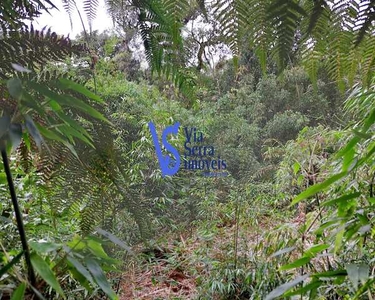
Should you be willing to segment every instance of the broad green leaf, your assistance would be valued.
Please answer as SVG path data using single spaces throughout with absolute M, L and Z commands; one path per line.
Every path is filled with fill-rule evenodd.
M 28 150 L 30 151 L 31 147 L 31 143 L 30 141 L 29 134 L 26 132 L 24 132 L 22 136 L 22 138 Z
M 50 100 L 54 100 L 58 102 L 63 101 L 64 101 L 64 97 L 62 95 L 58 94 L 50 89 L 50 88 L 42 84 L 32 81 L 27 81 L 27 85 L 34 90 L 40 94 L 50 99 Z
M 20 300 L 24 299 L 24 294 L 26 289 L 26 285 L 25 283 L 21 283 L 13 293 L 11 299 L 9 300 Z
M 287 291 L 299 284 L 308 278 L 310 276 L 307 274 L 299 277 L 298 277 L 291 281 L 279 286 L 266 296 L 265 300 L 269 300 L 274 299 L 281 296 Z
M 1 138 L 8 132 L 10 124 L 10 117 L 7 115 L 3 115 L 0 119 L 0 138 Z
M 118 299 L 117 295 L 115 294 L 107 280 L 100 265 L 93 259 L 89 257 L 85 260 L 88 268 L 94 278 L 96 282 L 103 291 L 106 295 L 107 294 L 110 299 Z
M 38 242 L 32 241 L 29 243 L 32 249 L 40 253 L 49 253 L 49 252 L 57 250 L 61 248 L 61 244 L 58 244 L 50 242 Z
M 19 145 L 21 141 L 22 137 L 22 128 L 21 124 L 10 124 L 9 131 L 9 136 L 12 146 L 13 149 L 16 149 Z
M 73 248 L 75 249 L 73 250 L 82 250 L 86 248 L 86 245 L 84 241 L 83 243 L 83 238 L 82 238 L 78 236 L 74 236 L 74 237 L 71 241 L 67 242 L 68 247 Z M 64 248 L 66 252 L 70 252 L 71 250 L 67 249 L 64 245 Z
M 309 197 L 314 195 L 319 192 L 322 191 L 334 183 L 347 175 L 347 172 L 343 172 L 336 174 L 327 179 L 323 182 L 318 184 L 316 184 L 310 187 L 303 192 L 298 195 L 292 202 L 289 206 L 292 206 L 305 199 Z
M 68 125 L 72 127 L 76 130 L 80 132 L 92 141 L 92 137 L 91 136 L 81 125 L 81 124 L 61 112 L 56 112 L 56 113 L 59 117 L 62 120 Z
M 96 231 L 100 234 L 104 236 L 110 240 L 114 243 L 130 253 L 134 253 L 133 252 L 129 246 L 128 246 L 122 241 L 118 238 L 112 234 L 100 228 L 96 228 Z
M 359 280 L 363 285 L 369 278 L 370 270 L 369 265 L 364 264 L 360 264 L 358 267 L 358 276 Z
M 349 278 L 353 285 L 356 291 L 358 288 L 359 276 L 358 265 L 356 264 L 348 264 L 346 267 L 346 268 L 348 275 Z
M 343 158 L 342 169 L 343 171 L 347 171 L 352 169 L 354 164 L 355 164 L 354 158 L 355 152 L 354 148 L 351 148 L 350 150 L 346 152 Z
M 40 104 L 38 100 L 37 102 L 30 94 L 25 91 L 23 91 L 21 105 L 25 107 L 28 107 L 34 110 L 41 116 L 45 116 L 46 115 L 46 111 L 44 109 Z
M 358 131 L 359 130 L 352 129 L 353 133 L 359 137 L 363 139 L 371 139 L 372 137 L 372 135 L 371 134 Z
M 299 259 L 298 259 L 291 263 L 280 267 L 280 270 L 287 270 L 297 268 L 302 266 L 310 262 L 311 258 L 312 257 L 303 257 Z
M 9 90 L 10 95 L 16 99 L 21 99 L 22 93 L 22 83 L 20 79 L 18 78 L 12 78 L 7 81 L 8 92 Z
M 25 124 L 28 131 L 32 137 L 36 144 L 40 152 L 41 148 L 41 145 L 43 141 L 43 139 L 39 131 L 35 125 L 31 117 L 27 115 L 25 117 Z
M 62 108 L 55 100 L 50 100 L 49 103 L 49 105 L 53 111 L 58 112 L 59 112 L 63 109 Z
M 329 245 L 327 244 L 322 244 L 320 245 L 315 245 L 311 247 L 305 251 L 304 255 L 311 257 L 313 257 L 318 253 L 329 248 Z
M 77 260 L 71 255 L 68 255 L 67 258 L 68 262 L 70 262 L 72 266 L 92 284 L 95 285 L 95 283 L 89 271 Z
M 76 130 L 72 127 L 68 125 L 62 125 L 58 126 L 59 131 L 66 136 L 70 136 L 69 135 L 77 138 L 81 140 L 92 147 L 92 148 L 96 148 L 95 147 L 91 141 L 85 136 L 83 134 Z
M 61 136 L 57 133 L 44 127 L 45 126 L 39 125 L 37 122 L 36 126 L 42 135 L 46 137 L 48 139 L 55 140 L 64 143 L 66 142 L 62 136 Z
M 358 197 L 362 194 L 360 192 L 356 192 L 351 194 L 341 196 L 341 197 L 331 200 L 327 201 L 322 203 L 323 206 L 329 206 L 341 203 L 341 202 L 345 202 L 345 201 L 353 199 Z
M 6 265 L 1 269 L 0 270 L 0 278 L 5 274 L 12 268 L 12 266 L 19 262 L 23 254 L 23 251 L 21 252 L 17 255 Z
M 331 271 L 329 271 L 313 274 L 310 276 L 318 278 L 325 277 L 338 277 L 347 276 L 347 271 L 343 269 L 338 269 L 340 270 Z
M 43 279 L 46 282 L 57 292 L 63 297 L 65 298 L 64 292 L 63 291 L 60 286 L 56 278 L 48 264 L 46 263 L 44 259 L 34 252 L 34 253 L 31 254 L 31 261 L 32 265 L 36 271 Z
M 283 295 L 286 297 L 290 297 L 296 295 L 303 295 L 307 292 L 318 288 L 323 284 L 323 282 L 319 280 L 316 280 L 311 282 L 306 285 L 299 288 L 297 290 L 288 292 Z
M 87 241 L 87 245 L 88 245 L 91 252 L 97 256 L 106 259 L 110 257 L 105 253 L 104 249 L 103 249 L 101 244 L 91 239 Z
M 60 78 L 59 80 L 61 84 L 64 88 L 73 90 L 83 95 L 100 103 L 104 103 L 104 101 L 97 95 L 87 89 L 83 86 L 79 84 L 65 78 Z
M 72 277 L 78 281 L 82 287 L 83 287 L 91 294 L 93 289 L 90 285 L 90 283 L 87 279 L 87 278 L 83 276 L 80 272 L 77 271 L 77 269 L 70 265 L 70 264 L 68 261 L 69 271 Z M 98 285 L 94 282 L 93 286 L 96 288 L 97 286 Z M 91 274 L 90 275 L 91 277 Z
M 292 246 L 294 247 L 288 247 L 277 251 L 270 256 L 270 258 L 276 257 L 286 253 L 289 253 L 295 249 L 297 247 Z

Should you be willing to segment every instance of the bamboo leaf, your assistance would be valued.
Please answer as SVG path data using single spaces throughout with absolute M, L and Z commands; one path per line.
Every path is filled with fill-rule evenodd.
M 30 258 L 32 264 L 34 268 L 37 272 L 43 279 L 45 281 L 57 292 L 63 297 L 65 298 L 64 292 L 61 288 L 61 287 L 51 269 L 44 259 L 42 259 L 39 255 L 34 252 L 35 253 L 32 253 Z
M 337 174 L 336 174 L 327 179 L 323 182 L 318 184 L 316 184 L 310 187 L 303 192 L 298 195 L 292 202 L 289 206 L 292 206 L 305 199 L 312 196 L 321 191 L 322 191 L 334 183 L 347 175 L 347 172 L 342 172 Z
M 9 300 L 20 300 L 24 299 L 24 294 L 26 289 L 26 285 L 25 283 L 21 283 L 13 293 L 11 299 Z
M 280 267 L 280 270 L 287 270 L 297 268 L 310 262 L 311 258 L 312 257 L 303 257 L 299 259 L 298 259 L 291 263 Z
M 16 256 L 6 265 L 1 269 L 0 270 L 0 278 L 5 274 L 12 268 L 12 266 L 19 262 L 24 252 L 23 251 L 21 252 Z
M 287 291 L 299 284 L 308 278 L 310 276 L 307 274 L 299 277 L 298 277 L 291 281 L 279 286 L 266 296 L 265 300 L 269 300 L 274 299 L 281 296 Z
M 118 299 L 117 295 L 114 292 L 108 282 L 104 274 L 102 269 L 98 263 L 93 259 L 89 257 L 85 259 L 85 261 L 88 268 L 94 278 L 96 282 L 103 291 L 106 295 L 107 294 L 110 299 Z

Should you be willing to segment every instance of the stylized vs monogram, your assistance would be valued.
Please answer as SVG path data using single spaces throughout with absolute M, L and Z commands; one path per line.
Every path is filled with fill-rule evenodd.
M 151 122 L 148 123 L 149 126 L 159 163 L 162 173 L 162 177 L 168 175 L 172 176 L 179 170 L 180 164 L 180 156 L 177 150 L 173 146 L 168 143 L 167 138 L 167 134 L 177 134 L 179 129 L 180 123 L 178 122 L 173 125 L 169 126 L 165 128 L 162 134 L 162 144 L 166 150 L 174 155 L 175 159 L 174 161 L 168 154 L 164 156 L 162 153 L 162 150 L 158 140 L 158 136 L 154 124 Z

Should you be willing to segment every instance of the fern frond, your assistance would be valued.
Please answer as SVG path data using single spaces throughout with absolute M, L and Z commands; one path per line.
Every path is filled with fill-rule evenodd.
M 220 29 L 224 37 L 226 42 L 230 48 L 234 56 L 239 56 L 240 50 L 240 43 L 242 42 L 242 38 L 247 29 L 249 24 L 248 5 L 247 0 L 217 0 L 213 6 L 213 14 L 220 25 Z
M 371 35 L 373 35 L 375 18 L 375 2 L 373 1 L 361 1 L 359 4 L 359 10 L 358 17 L 356 23 L 355 30 L 359 31 L 358 32 L 357 37 L 355 43 L 356 46 L 358 46 L 364 38 L 366 34 Z
M 71 28 L 73 28 L 73 25 L 72 16 L 74 12 L 75 8 L 75 0 L 62 0 L 62 3 L 63 7 L 68 14 L 70 22 Z
M 79 142 L 75 143 L 75 149 L 80 160 L 67 148 L 60 145 L 51 145 L 52 155 L 46 154 L 39 163 L 39 171 L 43 179 L 44 185 L 48 187 L 51 206 L 57 211 L 69 210 L 73 214 L 78 214 L 80 218 L 81 230 L 86 233 L 91 232 L 94 227 L 98 225 L 104 226 L 108 217 L 114 218 L 116 214 L 125 209 L 132 214 L 139 227 L 141 233 L 146 237 L 149 232 L 147 219 L 144 218 L 145 212 L 140 206 L 137 198 L 123 177 L 120 168 L 126 164 L 121 158 L 115 147 L 110 126 L 90 120 L 94 123 L 87 129 L 93 138 L 96 148 L 90 147 L 86 144 Z
M 361 66 L 362 81 L 367 85 L 370 85 L 373 78 L 373 76 L 375 69 L 375 39 L 374 34 L 375 36 L 375 31 L 363 41 L 361 43 L 361 48 L 363 48 L 363 54 L 362 58 L 363 58 Z
M 31 70 L 35 70 L 39 69 L 50 60 L 55 62 L 64 60 L 68 56 L 79 53 L 85 50 L 85 47 L 81 45 L 73 45 L 68 37 L 60 36 L 48 29 L 49 30 L 44 29 L 40 31 L 36 30 L 31 26 L 30 30 L 25 29 L 18 31 L 8 31 L 3 33 L 3 37 L 0 40 L 0 77 L 6 78 L 10 75 L 16 73 L 12 66 L 12 63 L 18 64 Z
M 289 55 L 292 51 L 295 41 L 295 37 L 296 31 L 301 21 L 303 16 L 306 16 L 306 13 L 303 8 L 299 5 L 297 1 L 293 0 L 275 0 L 271 5 L 269 9 L 269 14 L 271 21 L 273 25 L 276 30 L 276 44 L 273 51 L 278 57 L 279 66 L 283 69 L 286 65 L 290 59 Z
M 84 10 L 86 14 L 88 22 L 90 27 L 90 31 L 91 31 L 92 25 L 92 23 L 96 16 L 98 5 L 99 7 L 99 1 L 97 0 L 84 0 L 83 5 Z
M 50 0 L 34 0 L 20 1 L 4 0 L 0 2 L 0 29 L 4 32 L 11 30 L 18 30 L 22 28 L 26 28 L 25 20 L 32 20 L 40 15 L 44 11 L 48 11 L 48 5 L 52 8 L 57 8 Z
M 137 5 L 140 10 L 139 21 L 139 27 L 141 36 L 144 43 L 146 57 L 150 65 L 152 73 L 157 72 L 159 76 L 164 75 L 167 79 L 171 79 L 181 91 L 189 91 L 194 82 L 193 78 L 184 70 L 184 63 L 182 59 L 184 50 L 181 32 L 183 21 L 190 8 L 187 1 L 168 0 L 162 1 L 150 0 L 152 1 L 136 1 Z

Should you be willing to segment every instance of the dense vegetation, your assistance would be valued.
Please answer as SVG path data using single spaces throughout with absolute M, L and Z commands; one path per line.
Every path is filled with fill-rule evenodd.
M 98 1 L 82 1 L 89 27 L 73 40 L 45 29 L 36 31 L 29 23 L 44 12 L 54 14 L 56 1 L 44 0 L 6 1 L 0 4 L 0 147 L 2 155 L 0 170 L 0 298 L 7 299 L 179 299 L 375 299 L 375 189 L 375 153 L 374 30 L 375 6 L 374 1 L 349 1 L 245 0 L 233 1 L 163 0 L 105 1 L 114 23 L 114 31 L 99 32 L 90 30 L 98 8 Z M 167 141 L 181 153 L 185 153 L 186 129 L 203 136 L 202 146 L 213 146 L 215 153 L 207 160 L 225 161 L 225 173 L 214 171 L 208 177 L 202 169 L 186 170 L 186 159 L 204 159 L 198 155 L 186 158 L 182 154 L 180 170 L 172 176 L 163 176 L 148 122 L 155 124 L 160 139 L 166 126 L 180 123 L 178 134 L 170 134 Z M 74 0 L 61 0 L 70 17 L 78 7 Z M 173 161 L 178 158 L 166 148 L 161 151 Z

